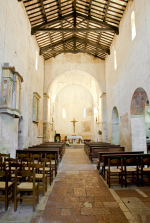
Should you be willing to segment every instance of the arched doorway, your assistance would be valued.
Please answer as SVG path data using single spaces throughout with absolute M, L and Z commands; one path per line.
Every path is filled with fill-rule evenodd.
M 112 144 L 118 145 L 120 144 L 120 140 L 119 127 L 119 116 L 118 111 L 116 107 L 114 107 L 112 111 L 112 122 L 111 120 L 112 128 Z
M 149 133 L 150 125 L 150 117 L 149 100 L 147 94 L 143 88 L 137 88 L 133 95 L 130 108 L 131 122 L 131 127 L 132 145 L 132 151 L 144 151 L 144 153 L 147 153 L 147 139 L 148 137 L 150 141 L 150 131 Z

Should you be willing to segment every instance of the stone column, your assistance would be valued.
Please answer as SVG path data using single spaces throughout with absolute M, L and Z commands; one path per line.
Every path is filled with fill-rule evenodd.
M 46 92 L 45 94 L 44 92 L 43 97 L 43 142 L 45 142 L 49 141 L 50 137 L 50 130 L 49 115 L 50 115 L 49 113 L 49 109 L 48 105 L 49 101 L 49 97 Z
M 102 132 L 103 142 L 107 142 L 107 110 L 106 97 L 106 93 L 103 93 L 101 96 L 101 100 L 102 112 L 102 116 L 103 130 Z

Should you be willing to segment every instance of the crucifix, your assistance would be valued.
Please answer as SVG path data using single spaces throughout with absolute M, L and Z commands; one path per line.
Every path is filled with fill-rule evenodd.
M 73 121 L 69 121 L 72 122 L 73 122 L 74 128 L 74 134 L 75 132 L 75 122 L 79 122 L 74 120 L 76 119 L 74 117 Z

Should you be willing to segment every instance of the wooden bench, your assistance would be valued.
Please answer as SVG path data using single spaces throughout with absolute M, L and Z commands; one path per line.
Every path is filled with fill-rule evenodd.
M 150 154 L 144 154 L 143 151 L 134 151 L 133 154 L 119 154 L 103 155 L 103 157 L 107 158 L 108 162 L 107 176 L 108 175 L 110 174 L 111 161 L 114 164 L 111 166 L 118 166 L 118 162 L 115 163 L 115 160 L 121 160 L 123 161 L 121 173 L 120 173 L 125 179 L 125 186 L 127 186 L 126 177 L 127 177 L 125 171 L 126 173 L 125 169 L 129 166 L 133 167 L 131 168 L 131 172 L 129 169 L 128 173 L 130 176 L 132 172 L 133 174 L 134 172 L 135 176 L 131 176 L 131 177 L 134 181 L 135 178 L 137 180 L 137 184 L 139 187 L 139 171 L 143 168 L 141 168 L 143 164 L 142 161 L 143 160 L 149 161 L 147 162 L 149 163 L 145 162 L 145 165 L 149 165 L 150 163 Z M 145 173 L 142 173 L 142 170 L 140 173 L 142 187 L 143 185 L 142 179 Z M 134 153 L 137 152 L 137 154 Z
M 26 148 L 23 150 L 16 150 L 16 158 L 18 153 L 20 154 L 27 153 L 30 155 L 30 154 L 34 154 L 41 153 L 43 158 L 45 158 L 45 154 L 47 153 L 48 154 L 54 154 L 54 155 L 56 154 L 57 159 L 57 163 L 59 163 L 59 148 Z
M 103 163 L 103 175 L 102 175 L 105 180 L 105 167 L 108 166 L 108 159 L 122 158 L 131 157 L 131 158 L 134 157 L 138 157 L 139 161 L 140 164 L 140 158 L 149 154 L 144 154 L 144 152 L 142 151 L 131 151 L 133 152 L 129 152 L 125 153 L 127 152 L 115 154 L 110 153 L 109 155 L 109 153 L 105 154 L 102 154 L 102 158 L 101 159 Z M 150 154 L 149 155 L 150 157 Z
M 91 148 L 94 147 L 107 147 L 112 146 L 112 147 L 116 145 L 114 145 L 103 143 L 93 143 L 95 144 L 90 144 L 86 146 L 86 151 L 85 151 L 88 156 L 89 156 L 91 152 Z
M 40 145 L 42 146 L 37 146 L 29 147 L 29 149 L 36 149 L 34 148 L 38 149 L 41 149 L 41 151 L 50 149 L 54 150 L 55 149 L 59 150 L 59 156 L 61 161 L 63 155 L 62 152 L 62 147 L 54 145 L 44 146 L 46 145 Z
M 64 142 L 46 142 L 39 145 L 55 145 L 62 146 L 62 156 L 65 152 L 66 144 L 65 140 Z
M 100 142 L 85 142 L 84 145 L 84 151 L 87 153 L 88 152 L 90 148 L 88 147 L 91 145 L 95 146 L 98 145 L 96 146 L 101 145 L 112 145 L 110 143 Z
M 118 152 L 123 151 L 126 149 L 124 147 L 114 146 L 110 146 L 108 147 L 91 147 L 91 152 L 89 156 L 90 160 L 93 162 L 95 159 L 97 161 L 99 157 L 99 152 L 109 152 L 113 151 L 116 152 L 114 151 Z

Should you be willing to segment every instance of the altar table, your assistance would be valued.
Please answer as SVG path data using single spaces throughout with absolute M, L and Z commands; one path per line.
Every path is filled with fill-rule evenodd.
M 82 136 L 67 136 L 67 140 L 70 139 L 74 140 L 73 141 L 73 144 L 76 144 L 76 139 L 81 139 L 82 141 Z M 81 144 L 81 141 L 80 142 Z

